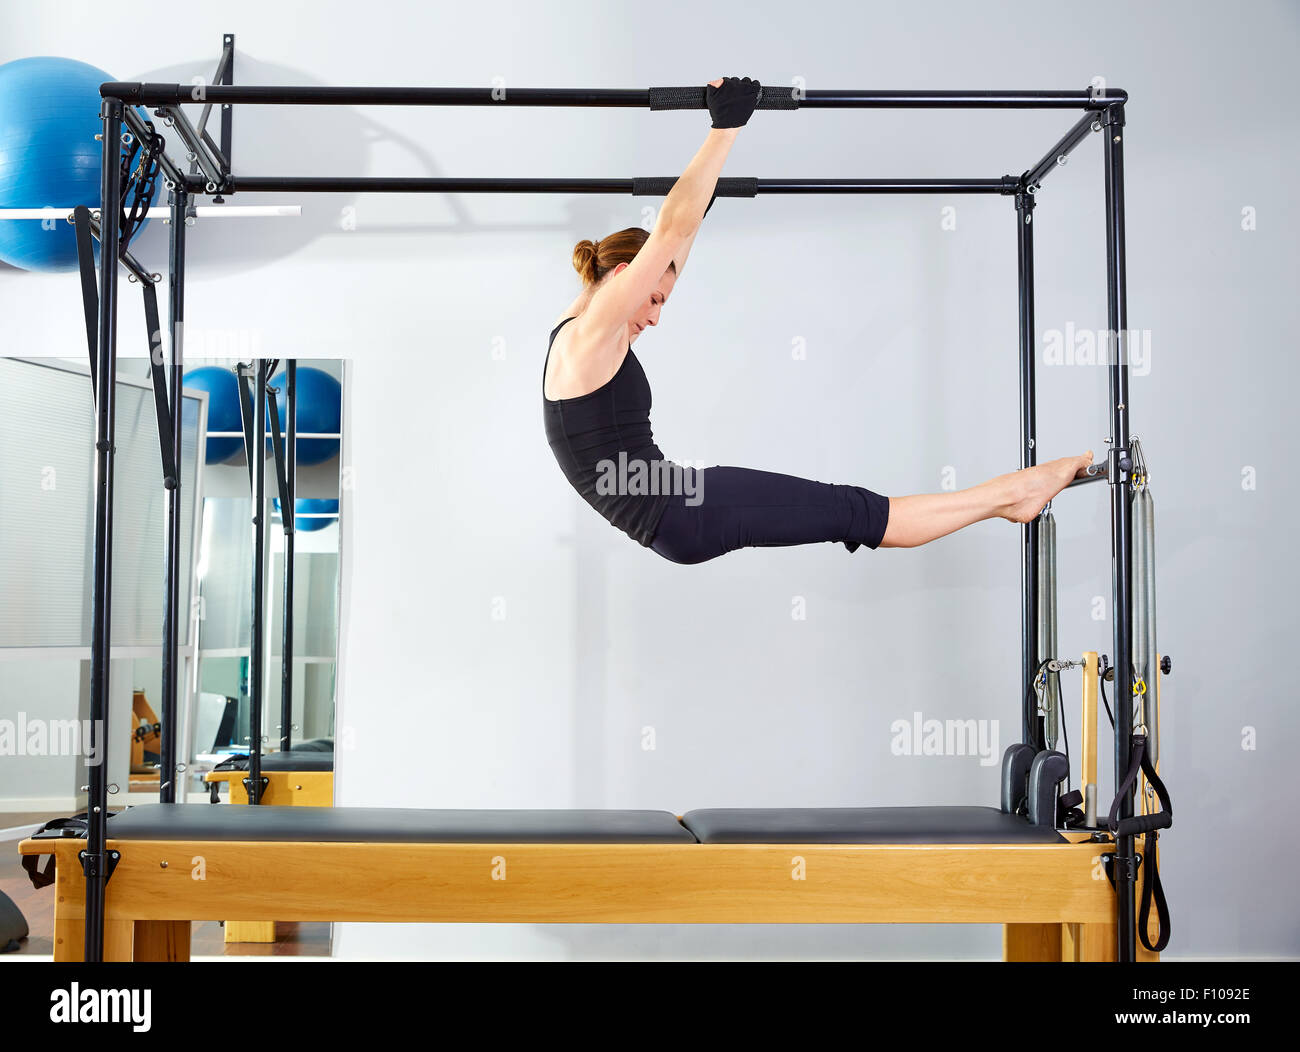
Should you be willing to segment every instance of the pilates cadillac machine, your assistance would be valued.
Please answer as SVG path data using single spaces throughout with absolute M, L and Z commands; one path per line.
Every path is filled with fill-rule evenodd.
M 1000 806 L 690 811 L 465 811 L 273 806 L 261 801 L 260 763 L 250 764 L 249 807 L 178 805 L 163 789 L 160 802 L 109 815 L 104 765 L 90 768 L 87 815 L 54 822 L 19 846 L 34 882 L 55 884 L 56 960 L 187 960 L 192 920 L 271 916 L 281 920 L 648 923 L 1000 923 L 1006 960 L 1151 960 L 1169 934 L 1155 866 L 1157 831 L 1171 825 L 1172 809 L 1155 767 L 1161 659 L 1155 648 L 1150 493 L 1138 443 L 1130 434 L 1123 166 L 1126 93 L 1119 90 L 992 92 L 805 90 L 764 85 L 757 109 L 854 108 L 1054 109 L 1082 114 L 1042 158 L 1020 174 L 978 179 L 720 179 L 717 197 L 826 193 L 996 194 L 1014 199 L 1019 277 L 1021 467 L 1036 464 L 1033 220 L 1042 182 L 1093 131 L 1104 141 L 1111 432 L 1106 458 L 1071 486 L 1106 482 L 1111 507 L 1113 665 L 1092 652 L 1073 662 L 1055 652 L 1054 523 L 1050 510 L 1021 529 L 1022 740 L 1004 755 Z M 271 192 L 665 194 L 673 178 L 600 179 L 256 177 L 232 173 L 231 109 L 239 105 L 637 107 L 661 110 L 706 108 L 704 87 L 635 90 L 234 86 L 232 37 L 227 35 L 218 75 L 196 95 L 195 85 L 109 82 L 102 86 L 103 163 L 98 296 L 90 272 L 88 216 L 79 216 L 96 420 L 95 520 L 92 592 L 91 726 L 107 727 L 118 262 L 136 272 L 114 214 L 140 171 L 162 172 L 172 197 L 170 398 L 161 364 L 153 370 L 165 472 L 173 495 L 177 473 L 165 471 L 179 403 L 181 364 L 176 335 L 184 313 L 184 215 L 192 197 Z M 1069 792 L 1070 760 L 1054 749 L 1060 725 L 1059 674 L 1077 666 L 1083 671 L 1083 793 Z M 1097 810 L 1096 696 L 1107 680 L 1114 683 L 1114 801 L 1104 821 Z M 136 107 L 149 107 L 183 142 L 195 170 L 186 172 Z M 164 772 L 175 771 L 174 698 L 163 703 Z M 167 610 L 176 621 L 175 530 L 168 528 Z M 223 109 L 220 146 L 205 129 L 213 105 Z M 260 689 L 260 646 L 255 636 L 251 679 Z M 205 104 L 197 124 L 180 107 L 197 99 Z M 254 410 L 255 448 L 262 448 L 264 413 Z M 1154 900 L 1159 928 L 1153 940 L 1147 910 Z M 122 162 L 126 150 L 140 150 L 140 168 Z M 259 400 L 270 371 L 256 369 Z M 260 725 L 260 698 L 254 700 L 254 738 Z

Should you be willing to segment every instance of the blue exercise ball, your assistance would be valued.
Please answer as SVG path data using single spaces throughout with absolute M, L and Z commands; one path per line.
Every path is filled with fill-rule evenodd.
M 298 434 L 313 433 L 339 433 L 341 429 L 341 383 L 329 373 L 313 367 L 299 366 L 296 371 L 296 427 Z M 317 465 L 329 460 L 338 454 L 340 442 L 336 439 L 299 439 L 297 445 L 297 464 L 305 466 Z M 271 379 L 271 386 L 278 388 L 277 403 L 282 436 L 287 434 L 287 399 L 286 376 L 282 370 Z M 269 406 L 267 420 L 270 427 Z M 271 448 L 268 440 L 268 454 Z
M 295 500 L 295 514 L 294 527 L 296 532 L 315 532 L 336 524 L 340 501 L 334 499 L 300 498 Z M 280 511 L 280 501 L 274 498 L 273 505 L 276 512 Z M 305 515 L 331 515 L 335 517 L 301 517 Z
M 94 139 L 102 127 L 100 119 L 100 84 L 114 79 L 110 74 L 86 63 L 58 57 L 31 57 L 0 64 L 0 208 L 74 207 L 81 204 L 98 209 L 100 200 L 101 144 Z M 32 271 L 64 271 L 77 268 L 76 236 L 72 225 L 61 219 L 0 220 L 0 259 L 13 266 Z
M 211 366 L 184 373 L 183 388 L 208 392 L 208 432 L 242 432 L 243 426 L 240 404 L 240 387 L 234 371 L 225 368 Z M 206 449 L 207 464 L 220 464 L 239 457 L 243 449 L 242 438 L 208 438 Z

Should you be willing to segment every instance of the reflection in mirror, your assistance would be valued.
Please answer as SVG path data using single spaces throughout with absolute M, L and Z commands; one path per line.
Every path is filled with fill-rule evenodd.
M 193 693 L 192 767 L 195 787 L 235 803 L 248 802 L 248 770 L 255 763 L 264 771 L 260 803 L 332 803 L 335 666 L 338 627 L 341 410 L 345 363 L 329 361 L 283 363 L 268 380 L 267 436 L 261 482 L 263 494 L 260 561 L 253 494 L 259 482 L 244 453 L 256 421 L 248 394 L 257 380 L 254 369 L 233 370 L 228 363 L 208 362 L 187 372 L 187 381 L 209 392 L 211 424 L 207 433 L 200 539 L 196 572 L 197 671 Z M 286 799 L 286 793 L 301 792 L 302 778 L 282 779 L 278 773 L 306 770 L 325 775 L 314 800 Z M 288 500 L 293 511 L 287 524 L 282 510 Z M 278 444 L 271 424 L 277 417 L 281 430 Z M 253 674 L 260 652 L 261 674 Z
M 109 727 L 89 727 L 94 416 L 88 365 L 82 360 L 0 358 L 0 790 L 0 810 L 41 819 L 85 809 L 86 765 L 106 758 L 111 807 L 159 799 L 165 787 L 178 801 L 234 791 L 204 778 L 213 768 L 259 744 L 270 768 L 303 755 L 302 765 L 329 780 L 322 802 L 332 799 L 335 667 L 339 614 L 339 529 L 344 361 L 265 362 L 266 396 L 276 409 L 261 416 L 267 439 L 251 473 L 246 452 L 246 426 L 255 449 L 257 360 L 197 358 L 194 348 L 215 346 L 204 331 L 191 325 L 181 407 L 177 563 L 176 727 L 166 727 L 163 636 L 167 508 L 154 389 L 148 360 L 123 358 L 117 364 Z M 259 472 L 263 485 L 261 601 L 254 610 L 255 539 L 253 485 Z M 175 742 L 175 778 L 162 770 L 164 739 Z M 290 525 L 284 522 L 281 495 L 291 501 Z M 263 639 L 259 656 L 251 645 L 258 629 Z M 258 655 L 263 674 L 251 675 Z

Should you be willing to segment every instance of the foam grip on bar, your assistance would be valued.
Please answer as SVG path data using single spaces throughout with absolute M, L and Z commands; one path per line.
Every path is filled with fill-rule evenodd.
M 693 87 L 652 87 L 648 89 L 650 110 L 707 109 L 707 97 L 706 86 Z M 776 87 L 761 85 L 755 109 L 778 110 L 795 110 L 800 107 L 795 87 Z
M 758 193 L 758 178 L 738 177 L 718 179 L 716 186 L 716 197 L 756 197 Z M 637 177 L 632 180 L 633 185 L 632 194 L 636 196 L 666 196 L 677 181 L 677 177 Z
M 1160 829 L 1170 828 L 1172 824 L 1172 815 L 1166 812 L 1157 812 L 1153 814 L 1137 816 L 1119 820 L 1112 831 L 1117 836 L 1133 836 L 1140 835 Z

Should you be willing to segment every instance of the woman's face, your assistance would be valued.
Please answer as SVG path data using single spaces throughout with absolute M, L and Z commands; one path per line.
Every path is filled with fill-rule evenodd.
M 669 269 L 662 276 L 658 286 L 648 299 L 641 305 L 637 312 L 629 321 L 629 342 L 634 342 L 644 329 L 658 323 L 662 309 L 672 291 L 676 278 L 675 270 Z

